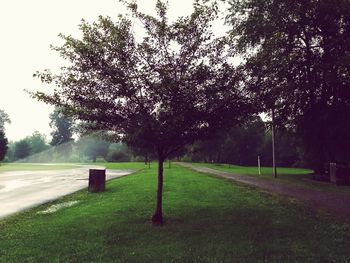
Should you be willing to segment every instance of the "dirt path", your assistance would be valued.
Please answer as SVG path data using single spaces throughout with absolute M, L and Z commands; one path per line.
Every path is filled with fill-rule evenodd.
M 348 220 L 350 220 L 350 195 L 341 194 L 335 193 L 328 193 L 323 191 L 311 189 L 304 188 L 296 186 L 288 185 L 250 176 L 239 175 L 226 172 L 220 171 L 205 167 L 197 167 L 187 163 L 178 163 L 183 166 L 199 172 L 206 173 L 214 175 L 232 180 L 252 186 L 260 188 L 269 192 L 273 192 L 290 197 L 306 202 L 312 205 L 315 209 L 321 208 L 346 218 Z

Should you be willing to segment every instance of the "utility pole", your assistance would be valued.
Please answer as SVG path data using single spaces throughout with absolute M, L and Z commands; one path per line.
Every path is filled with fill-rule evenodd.
M 277 178 L 276 158 L 275 151 L 275 110 L 273 106 L 272 109 L 272 125 L 271 129 L 272 141 L 272 152 L 273 170 L 273 177 L 276 178 Z

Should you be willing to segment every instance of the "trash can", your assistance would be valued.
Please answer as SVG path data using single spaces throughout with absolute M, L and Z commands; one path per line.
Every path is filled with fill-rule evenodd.
M 89 169 L 89 180 L 88 191 L 93 193 L 106 191 L 105 190 L 106 173 L 106 169 Z

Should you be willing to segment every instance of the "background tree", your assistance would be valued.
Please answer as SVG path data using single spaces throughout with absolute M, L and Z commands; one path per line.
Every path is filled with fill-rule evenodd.
M 16 160 L 25 158 L 29 156 L 30 154 L 30 146 L 27 140 L 23 139 L 15 143 L 14 150 L 14 159 Z
M 53 146 L 62 145 L 60 144 L 67 143 L 73 141 L 73 130 L 74 130 L 72 118 L 69 117 L 64 114 L 64 112 L 63 108 L 57 107 L 52 111 L 54 112 L 50 114 L 50 127 L 54 129 L 54 131 L 50 134 L 52 135 L 52 139 L 50 144 Z
M 214 139 L 197 141 L 195 145 L 190 150 L 189 154 L 192 161 L 198 161 L 222 163 L 228 163 L 238 165 L 256 165 L 257 161 L 257 156 L 260 155 L 264 146 L 264 139 L 266 131 L 265 125 L 259 116 L 253 116 L 248 118 L 239 125 L 234 126 L 227 130 L 221 130 L 217 132 Z
M 46 136 L 37 131 L 35 131 L 32 135 L 25 138 L 25 139 L 28 143 L 30 148 L 30 154 L 36 154 L 46 150 L 51 147 L 46 143 Z
M 123 15 L 115 22 L 109 17 L 100 17 L 98 21 L 92 24 L 85 22 L 81 23 L 82 38 L 78 39 L 68 36 L 61 36 L 65 42 L 63 46 L 53 48 L 70 62 L 70 66 L 63 68 L 61 73 L 55 75 L 47 71 L 37 74 L 42 81 L 50 83 L 55 82 L 58 86 L 51 96 L 39 92 L 34 95 L 38 99 L 62 107 L 73 116 L 90 124 L 92 129 L 98 129 L 113 132 L 129 146 L 136 147 L 146 142 L 151 143 L 158 160 L 158 178 L 156 210 L 152 218 L 154 224 L 163 224 L 162 202 L 163 176 L 163 164 L 165 159 L 194 140 L 211 135 L 213 131 L 226 125 L 229 118 L 234 123 L 248 110 L 241 92 L 237 87 L 238 79 L 233 68 L 227 63 L 225 39 L 214 39 L 210 27 L 218 12 L 217 5 L 206 6 L 195 1 L 193 14 L 180 18 L 170 24 L 167 17 L 167 4 L 157 0 L 155 17 L 139 12 L 135 3 L 127 5 L 135 18 L 144 25 L 144 38 L 137 43 L 132 27 L 133 21 Z
M 108 153 L 109 148 L 110 144 L 109 142 L 105 141 L 93 136 L 88 136 L 90 137 L 83 137 L 77 142 L 79 149 L 79 150 L 82 155 L 87 157 L 94 162 L 96 162 L 97 157 L 101 157 L 105 159 Z
M 245 62 L 242 69 L 245 74 L 246 84 L 258 105 L 262 105 L 261 111 L 270 112 L 275 109 L 277 124 L 288 128 L 297 133 L 303 140 L 306 152 L 311 158 L 313 167 L 317 173 L 323 173 L 324 162 L 349 160 L 350 150 L 350 135 L 348 131 L 350 127 L 350 44 L 350 2 L 346 0 L 333 1 L 327 0 L 250 0 L 246 1 L 231 1 L 230 15 L 227 20 L 232 26 L 231 34 L 235 51 L 245 55 Z
M 5 123 L 9 123 L 11 122 L 8 114 L 2 110 L 0 108 L 0 160 L 1 162 L 4 158 L 8 149 L 8 141 L 5 134 Z
M 0 109 L 0 130 L 3 131 L 5 130 L 5 127 L 4 127 L 6 123 L 11 123 L 9 116 L 6 112 Z
M 3 160 L 6 154 L 8 147 L 8 141 L 6 137 L 5 138 L 5 134 L 1 129 L 0 131 L 0 163 Z
M 106 161 L 111 162 L 128 162 L 131 160 L 132 156 L 131 152 L 125 144 L 117 143 L 113 143 L 111 144 L 110 144 L 108 149 L 108 153 L 106 157 Z

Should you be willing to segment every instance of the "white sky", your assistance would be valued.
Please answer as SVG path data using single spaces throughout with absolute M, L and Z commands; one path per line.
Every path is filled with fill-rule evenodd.
M 41 71 L 48 68 L 54 71 L 64 64 L 55 51 L 50 50 L 50 44 L 60 44 L 59 33 L 68 34 L 79 36 L 78 26 L 82 18 L 94 22 L 100 14 L 115 17 L 126 10 L 117 0 L 0 0 L 0 31 L 1 35 L 0 48 L 0 108 L 9 114 L 12 123 L 6 126 L 6 135 L 9 140 L 15 141 L 32 134 L 36 130 L 49 136 L 50 132 L 48 115 L 52 112 L 53 107 L 32 99 L 24 90 L 34 91 L 38 90 L 47 91 L 51 88 L 43 85 L 37 78 L 31 77 L 37 70 Z M 171 18 L 191 13 L 192 8 L 192 0 L 169 0 L 169 12 Z M 150 13 L 154 13 L 155 0 L 139 0 L 138 4 L 141 10 Z

